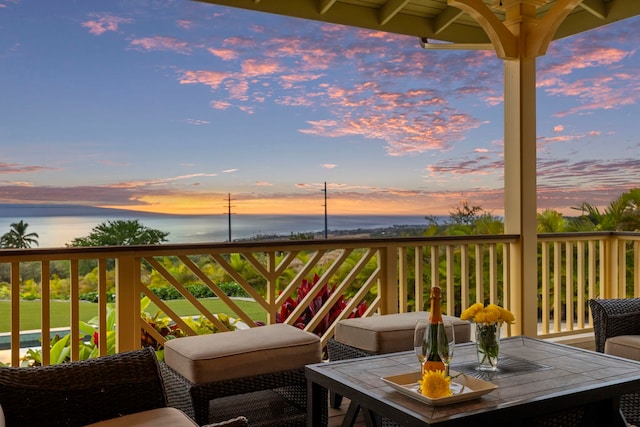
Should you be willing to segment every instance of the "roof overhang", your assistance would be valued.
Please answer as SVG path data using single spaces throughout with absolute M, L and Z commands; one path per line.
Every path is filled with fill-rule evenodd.
M 482 43 L 489 43 L 489 37 L 477 22 L 459 9 L 448 5 L 447 0 L 195 0 L 203 2 L 318 21 L 405 35 L 448 42 L 469 44 Z M 562 23 L 554 34 L 553 39 L 563 38 L 635 16 L 640 15 L 640 0 L 583 0 Z M 486 4 L 501 22 L 505 20 L 505 12 L 501 6 L 502 0 L 476 0 Z M 565 0 L 532 0 L 538 5 L 536 15 L 540 20 L 554 4 Z

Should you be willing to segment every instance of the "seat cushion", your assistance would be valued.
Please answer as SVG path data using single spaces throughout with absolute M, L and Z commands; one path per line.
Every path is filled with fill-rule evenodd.
M 335 335 L 336 341 L 352 346 L 370 353 L 379 354 L 413 350 L 413 338 L 416 321 L 429 318 L 429 312 L 420 311 L 367 317 L 341 320 L 336 326 Z M 455 331 L 456 343 L 470 342 L 471 336 L 471 327 L 470 322 L 461 320 L 457 317 L 443 316 L 443 320 L 452 322 Z
M 605 341 L 605 353 L 617 356 L 640 361 L 640 335 L 622 335 L 609 338 Z
M 193 427 L 199 425 L 181 411 L 175 408 L 167 407 L 132 414 L 91 424 L 86 427 L 156 427 L 160 426 L 183 427 Z
M 303 369 L 305 365 L 321 362 L 322 347 L 318 336 L 287 324 L 274 324 L 265 326 L 227 332 L 174 339 L 166 342 L 164 355 L 166 364 L 194 384 L 203 384 L 238 378 L 299 369 Z

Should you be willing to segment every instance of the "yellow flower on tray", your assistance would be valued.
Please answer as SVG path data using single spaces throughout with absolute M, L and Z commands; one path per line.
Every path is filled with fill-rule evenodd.
M 452 393 L 450 386 L 451 382 L 451 377 L 447 376 L 443 370 L 437 370 L 435 371 L 426 371 L 421 380 L 418 380 L 420 392 L 424 395 L 430 398 L 438 398 L 450 396 Z

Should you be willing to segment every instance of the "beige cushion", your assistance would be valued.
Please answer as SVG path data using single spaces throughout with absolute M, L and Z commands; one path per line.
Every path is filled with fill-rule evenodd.
M 167 407 L 137 413 L 107 420 L 91 424 L 86 427 L 157 427 L 161 426 L 172 427 L 193 427 L 199 425 L 181 411 L 175 408 Z
M 321 343 L 318 336 L 287 324 L 274 324 L 241 330 L 174 339 L 166 342 L 164 356 L 167 365 L 195 384 L 203 384 L 231 379 L 303 368 L 306 364 L 321 363 Z
M 381 354 L 403 351 L 413 350 L 413 338 L 416 320 L 429 318 L 429 312 L 421 311 L 367 317 L 341 320 L 336 326 L 335 339 L 340 342 L 360 349 L 370 353 Z M 456 343 L 469 342 L 471 338 L 471 327 L 470 322 L 461 320 L 457 317 L 443 316 L 443 320 L 452 322 L 454 326 Z
M 608 338 L 605 342 L 605 353 L 617 356 L 640 361 L 640 335 L 621 335 L 616 337 Z

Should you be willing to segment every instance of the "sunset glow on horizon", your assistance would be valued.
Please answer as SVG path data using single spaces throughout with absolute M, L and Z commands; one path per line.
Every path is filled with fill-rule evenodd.
M 501 217 L 504 213 L 503 132 L 503 64 L 492 51 L 425 51 L 414 38 L 186 1 L 146 2 L 0 0 L 0 144 L 0 203 L 52 204 L 61 203 L 182 215 L 225 214 L 230 194 L 233 214 L 323 214 L 325 181 L 330 215 L 446 215 L 463 200 Z M 603 207 L 624 192 L 640 185 L 640 133 L 638 129 L 640 86 L 640 18 L 635 18 L 553 43 L 537 63 L 537 130 L 538 210 L 550 208 L 571 216 L 583 201 Z

